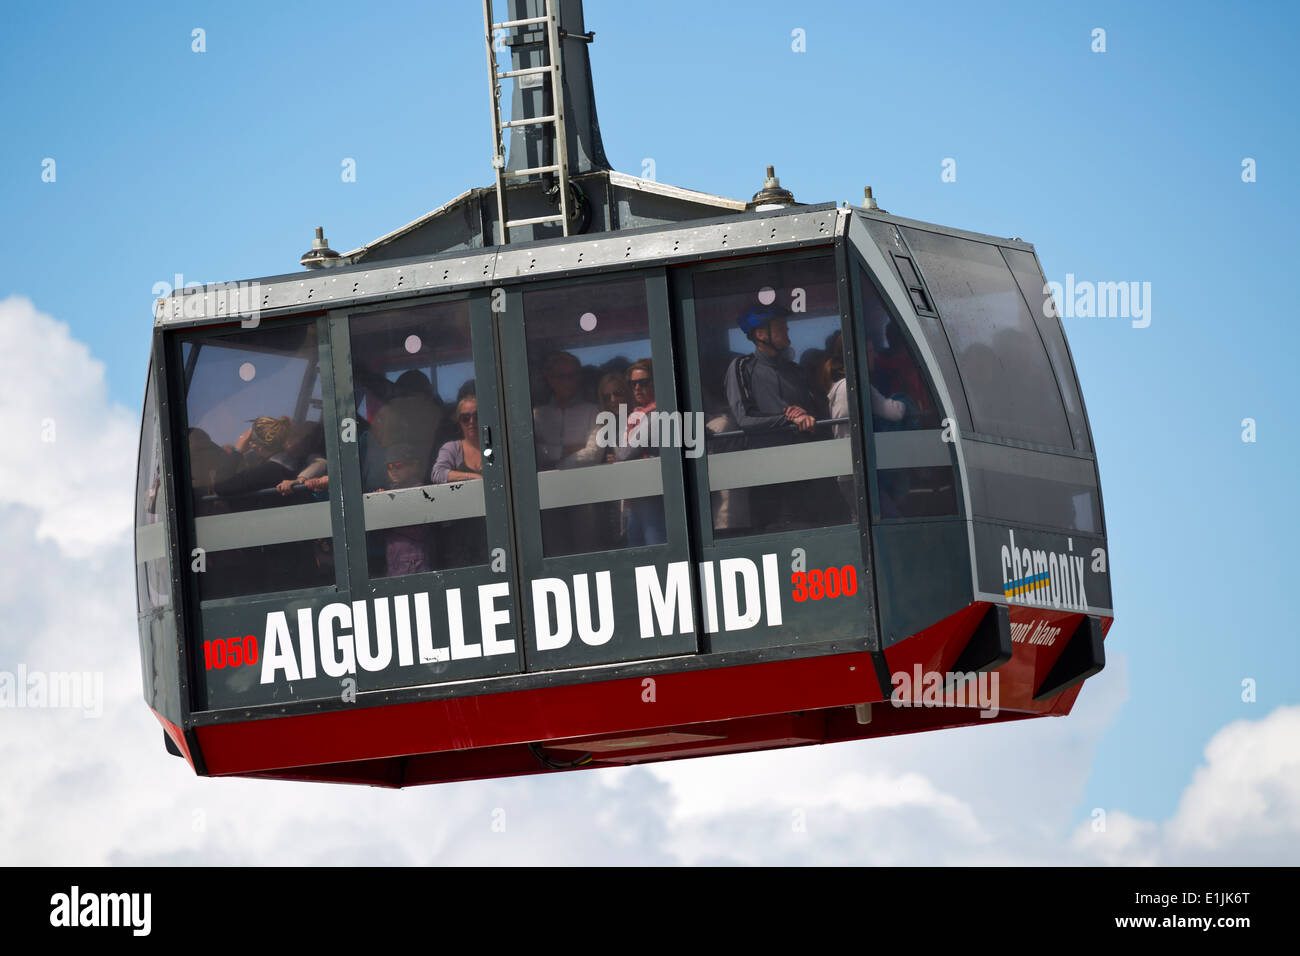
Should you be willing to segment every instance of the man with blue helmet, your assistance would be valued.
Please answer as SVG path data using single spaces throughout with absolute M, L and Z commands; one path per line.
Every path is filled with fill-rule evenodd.
M 803 371 L 789 356 L 788 310 L 775 306 L 757 306 L 738 317 L 737 325 L 754 345 L 754 353 L 733 360 L 724 376 L 724 392 L 733 417 L 746 435 L 750 448 L 789 442 L 793 438 L 789 425 L 806 434 L 814 428 L 815 419 L 810 410 L 815 405 Z

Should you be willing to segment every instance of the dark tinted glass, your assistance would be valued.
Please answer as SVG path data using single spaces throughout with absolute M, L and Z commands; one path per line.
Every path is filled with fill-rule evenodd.
M 1042 340 L 1017 283 L 996 245 L 909 228 L 901 229 L 928 284 L 954 352 L 969 405 L 975 432 L 1068 448 L 1074 447 L 1057 383 Z
M 875 431 L 939 428 L 941 421 L 940 409 L 909 338 L 893 317 L 864 269 L 860 275 L 862 290 L 863 312 L 862 321 L 865 332 L 868 375 L 871 385 L 871 409 Z
M 456 300 L 394 310 L 354 315 L 350 319 L 351 350 L 358 415 L 358 446 L 367 541 L 367 561 L 370 578 L 389 577 L 487 563 L 486 501 L 481 480 L 482 460 L 468 300 Z
M 1063 400 L 1075 448 L 1081 451 L 1092 451 L 1074 369 L 1065 340 L 1061 322 L 1050 305 L 1050 295 L 1045 289 L 1046 283 L 1033 254 L 1025 250 L 1002 248 L 1001 252 L 1012 272 L 1031 311 L 1047 351 Z
M 167 505 L 165 489 L 161 481 L 161 442 L 156 410 L 156 392 L 151 368 L 148 381 L 142 425 L 137 476 L 136 501 L 136 544 L 138 608 L 141 613 L 170 604 L 170 585 L 166 559 L 166 516 Z
M 877 472 L 878 490 L 880 502 L 879 516 L 883 519 L 909 517 L 933 517 L 957 514 L 958 510 L 954 472 L 951 466 L 927 467 L 899 469 L 884 469 Z
M 315 324 L 268 325 L 231 334 L 199 334 L 185 341 L 182 352 L 190 376 L 186 384 L 187 460 L 195 519 L 194 540 L 203 551 L 203 570 L 197 573 L 201 598 L 207 599 L 333 584 L 335 580 L 327 486 L 313 491 L 303 484 L 305 474 L 327 471 L 319 374 L 319 351 Z
M 873 426 L 875 433 L 929 430 L 933 436 L 942 425 L 941 410 L 912 342 L 888 309 L 866 270 L 861 270 L 859 278 L 862 290 L 863 311 L 862 322 L 866 337 Z M 955 472 L 950 465 L 892 468 L 881 463 L 877 472 L 879 518 L 930 517 L 957 513 Z M 882 437 L 876 440 L 877 455 L 881 454 Z M 909 260 L 895 257 L 897 261 L 911 265 Z
M 933 311 L 934 303 L 929 301 L 918 301 L 910 290 L 904 285 L 902 294 L 916 313 L 917 324 L 937 362 L 937 377 L 944 381 L 953 405 L 953 412 L 960 428 L 968 431 L 972 429 L 970 413 L 962 383 L 947 335 L 938 318 L 925 313 Z M 887 264 L 895 262 L 894 254 L 911 256 L 899 228 L 891 224 L 864 218 L 864 222 L 872 238 L 882 253 Z M 899 278 L 891 273 L 890 278 Z
M 551 556 L 666 544 L 666 528 L 658 445 L 642 443 L 642 438 L 662 439 L 658 425 L 664 419 L 657 406 L 645 279 L 633 278 L 526 292 L 523 297 L 544 555 Z
M 971 506 L 974 517 L 984 517 L 1088 533 L 1101 533 L 1101 521 L 1095 466 L 1090 460 L 968 440 L 962 442 L 971 488 Z
M 705 420 L 714 535 L 725 537 L 836 525 L 854 520 L 855 499 L 851 452 L 848 445 L 850 392 L 846 378 L 838 299 L 833 262 L 829 257 L 813 259 L 770 259 L 751 266 L 697 273 L 693 279 L 694 306 Z M 755 321 L 748 338 L 739 321 L 748 315 Z

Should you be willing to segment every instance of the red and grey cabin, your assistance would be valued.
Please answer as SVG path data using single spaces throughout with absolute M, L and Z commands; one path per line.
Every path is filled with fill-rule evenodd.
M 157 303 L 141 434 L 135 528 L 144 697 L 163 726 L 166 745 L 202 774 L 401 786 L 797 746 L 1069 713 L 1086 679 L 1104 667 L 1103 638 L 1113 619 L 1105 527 L 1095 452 L 1074 364 L 1032 245 L 906 219 L 867 205 L 799 204 L 772 177 L 749 204 L 614 173 L 599 142 L 580 3 L 510 0 L 510 21 L 486 21 L 486 38 L 505 36 L 513 68 L 491 71 L 549 78 L 514 90 L 514 115 L 539 120 L 508 127 L 493 115 L 498 151 L 512 138 L 495 186 L 472 190 L 396 232 L 340 256 L 319 240 L 299 273 L 178 291 Z M 758 306 L 780 314 L 764 341 L 784 347 L 766 386 L 739 318 Z M 774 389 L 813 420 L 810 428 L 771 422 Z

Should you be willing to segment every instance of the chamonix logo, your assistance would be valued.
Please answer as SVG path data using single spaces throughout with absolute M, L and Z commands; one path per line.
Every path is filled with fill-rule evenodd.
M 1024 604 L 1083 611 L 1088 607 L 1085 586 L 1085 556 L 1073 554 L 1073 540 L 1068 541 L 1069 553 L 1050 552 L 1039 549 L 1033 550 L 1017 546 L 1013 531 L 1008 530 L 1009 543 L 1002 546 L 1001 556 L 1004 596 L 1010 601 Z

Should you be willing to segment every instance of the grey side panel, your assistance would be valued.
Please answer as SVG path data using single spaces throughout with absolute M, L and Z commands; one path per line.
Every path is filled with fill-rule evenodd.
M 151 356 L 149 376 L 142 419 L 136 493 L 135 550 L 141 671 L 143 695 L 150 707 L 174 724 L 181 726 L 183 715 L 180 687 L 173 564 L 175 559 L 170 546 L 172 514 L 168 477 L 162 467 L 159 407 L 155 383 L 157 356 Z
M 875 525 L 874 530 L 882 646 L 886 648 L 961 610 L 973 600 L 967 523 L 959 520 L 938 521 Z

